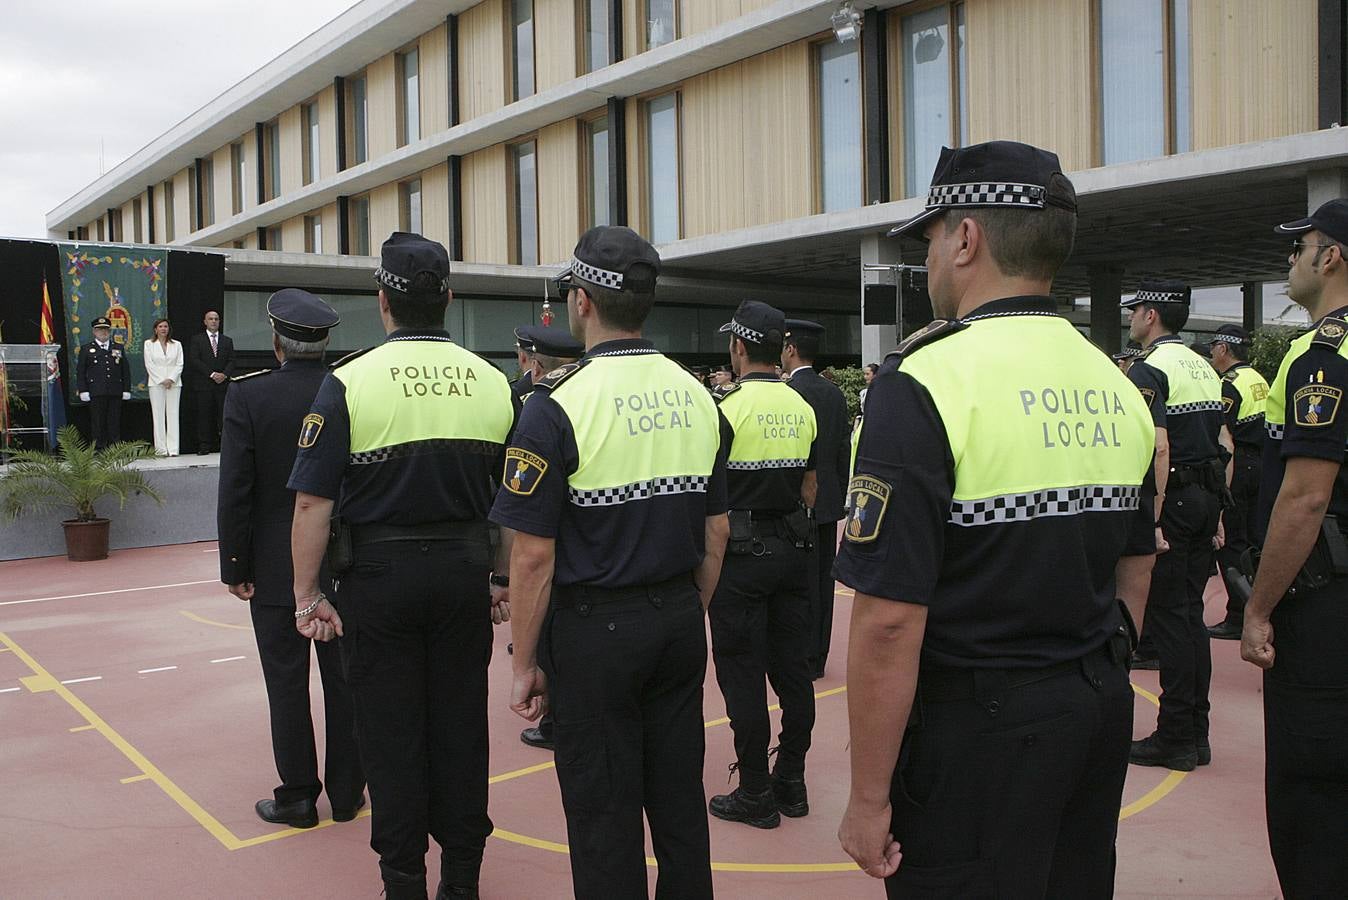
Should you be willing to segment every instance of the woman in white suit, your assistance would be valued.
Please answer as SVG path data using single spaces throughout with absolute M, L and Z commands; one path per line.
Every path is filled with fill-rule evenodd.
M 179 409 L 182 386 L 181 378 L 184 367 L 184 357 L 181 343 L 171 338 L 171 327 L 167 319 L 162 318 L 155 321 L 153 328 L 153 338 L 144 343 L 143 356 L 154 425 L 154 445 L 158 455 L 179 456 Z

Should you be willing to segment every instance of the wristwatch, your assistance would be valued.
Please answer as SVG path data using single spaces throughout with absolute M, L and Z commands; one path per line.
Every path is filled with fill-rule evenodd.
M 489 578 L 490 585 L 504 588 L 508 588 L 510 584 L 510 580 L 508 575 L 491 574 Z

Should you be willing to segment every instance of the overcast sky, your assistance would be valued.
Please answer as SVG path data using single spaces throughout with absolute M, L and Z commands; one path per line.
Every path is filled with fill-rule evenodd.
M 0 27 L 0 237 L 46 237 L 45 214 L 220 94 L 352 6 L 353 0 L 242 0 L 216 4 L 175 0 L 3 0 Z

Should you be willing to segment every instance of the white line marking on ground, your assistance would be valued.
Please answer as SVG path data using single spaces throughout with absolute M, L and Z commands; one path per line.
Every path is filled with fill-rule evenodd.
M 12 687 L 10 688 L 6 688 L 0 689 L 0 693 L 18 692 L 22 689 L 19 687 Z
M 244 656 L 234 656 L 232 657 L 217 659 L 210 660 L 211 663 L 219 663 L 231 661 L 241 660 L 247 658 Z
M 168 666 L 138 670 L 138 674 L 147 674 L 165 671 L 174 670 L 178 668 L 175 664 Z
M 215 549 L 202 550 L 201 553 L 218 553 L 220 552 L 218 548 L 213 548 Z
M 72 599 L 170 588 L 218 583 L 216 579 L 207 580 L 167 584 L 75 594 L 34 598 L 0 602 L 0 606 L 4 606 L 67 599 Z
M 66 685 L 102 680 L 102 676 L 91 676 L 87 677 L 67 680 L 60 681 L 61 684 Z

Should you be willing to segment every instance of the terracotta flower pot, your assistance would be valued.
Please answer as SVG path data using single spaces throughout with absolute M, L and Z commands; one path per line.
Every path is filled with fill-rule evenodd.
M 106 518 L 98 518 L 89 521 L 69 520 L 63 521 L 67 548 L 67 556 L 70 561 L 91 561 L 102 560 L 108 558 L 110 520 Z

